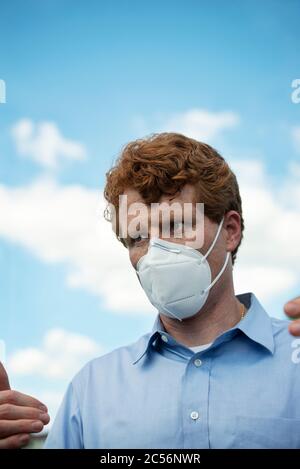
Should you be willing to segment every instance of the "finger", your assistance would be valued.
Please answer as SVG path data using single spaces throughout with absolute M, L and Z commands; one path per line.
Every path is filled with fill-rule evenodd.
M 39 433 L 44 427 L 43 423 L 39 420 L 32 420 L 23 419 L 19 420 L 0 420 L 0 438 L 4 438 L 15 434 L 24 433 Z
M 300 320 L 294 320 L 289 326 L 289 331 L 292 335 L 296 336 L 300 336 Z
M 293 299 L 285 304 L 284 309 L 285 312 L 289 317 L 294 318 L 300 317 L 300 297 Z
M 0 391 L 7 390 L 11 389 L 10 388 L 8 376 L 4 367 L 0 361 Z
M 50 422 L 50 416 L 46 413 L 42 411 L 37 408 L 31 407 L 19 406 L 11 404 L 2 404 L 0 407 L 0 420 L 17 420 L 21 419 L 40 420 L 46 425 Z
M 0 439 L 0 449 L 16 449 L 21 447 L 29 443 L 30 439 L 30 435 L 28 434 L 16 434 L 18 435 L 13 435 L 4 439 Z
M 0 392 L 0 404 L 4 404 L 8 403 L 13 404 L 18 406 L 35 407 L 41 409 L 42 411 L 47 412 L 48 410 L 46 406 L 43 403 L 32 397 L 19 392 L 14 390 L 6 390 Z

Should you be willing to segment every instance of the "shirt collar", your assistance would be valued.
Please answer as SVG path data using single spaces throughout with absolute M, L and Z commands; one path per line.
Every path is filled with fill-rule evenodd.
M 272 319 L 267 313 L 256 297 L 253 293 L 245 293 L 247 294 L 237 295 L 237 299 L 245 305 L 248 310 L 245 316 L 235 327 L 242 331 L 247 336 L 252 340 L 263 346 L 273 354 L 275 347 L 272 323 Z
M 163 334 L 168 335 L 166 336 L 171 337 L 165 330 L 158 314 L 156 317 L 152 330 L 149 336 L 140 348 L 135 360 L 134 360 L 133 364 L 136 364 L 149 350 L 159 337 Z
M 213 345 L 214 346 L 223 341 L 222 337 L 232 331 L 239 330 L 245 334 L 248 338 L 264 347 L 273 354 L 274 352 L 274 341 L 271 317 L 266 312 L 256 297 L 253 293 L 244 293 L 246 294 L 237 295 L 238 300 L 244 304 L 248 310 L 247 313 L 243 319 L 231 329 L 214 340 Z M 158 314 L 156 318 L 151 332 L 139 350 L 133 363 L 134 364 L 140 361 L 143 356 L 149 351 L 159 337 L 163 337 L 170 345 L 179 343 L 169 334 L 165 330 Z

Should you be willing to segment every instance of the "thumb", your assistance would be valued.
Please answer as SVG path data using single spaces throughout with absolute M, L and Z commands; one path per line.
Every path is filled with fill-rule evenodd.
M 0 361 L 0 391 L 10 390 L 10 386 L 8 376 L 6 371 L 4 367 Z

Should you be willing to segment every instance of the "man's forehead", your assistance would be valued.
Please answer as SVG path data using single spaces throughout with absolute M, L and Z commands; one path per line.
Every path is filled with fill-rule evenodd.
M 190 184 L 186 184 L 177 192 L 173 195 L 167 194 L 162 195 L 158 202 L 162 204 L 162 202 L 171 204 L 175 202 L 182 203 L 191 202 L 195 202 L 196 198 L 196 190 L 194 185 Z M 124 190 L 123 195 L 127 196 L 127 204 L 140 203 L 145 203 L 145 202 L 142 196 L 136 189 L 132 188 L 128 188 Z

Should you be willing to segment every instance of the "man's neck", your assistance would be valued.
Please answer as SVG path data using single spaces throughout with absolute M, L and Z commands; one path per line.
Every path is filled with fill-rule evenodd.
M 191 347 L 199 345 L 211 343 L 220 335 L 234 326 L 241 320 L 241 315 L 243 310 L 241 304 L 235 296 L 233 287 L 221 293 L 217 298 L 210 295 L 206 303 L 199 313 L 189 318 L 180 321 L 173 319 L 161 314 L 160 319 L 166 331 L 178 342 L 186 346 Z

